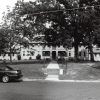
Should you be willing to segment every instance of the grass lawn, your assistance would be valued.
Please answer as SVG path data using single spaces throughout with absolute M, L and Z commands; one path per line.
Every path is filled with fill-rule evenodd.
M 64 70 L 64 74 L 59 77 L 61 80 L 70 79 L 85 80 L 95 80 L 100 79 L 100 69 L 95 67 L 96 66 L 98 65 L 99 67 L 100 62 L 99 64 L 97 63 L 72 63 L 68 62 L 67 64 L 67 68 L 65 64 L 59 64 L 59 67 L 67 70 Z M 40 79 L 44 79 L 46 77 L 44 73 L 43 72 L 42 68 L 47 67 L 48 64 L 38 64 L 34 63 L 36 64 L 21 64 L 9 65 L 12 67 L 16 69 L 21 69 L 23 74 L 23 77 L 31 78 Z
M 39 78 L 37 79 L 45 78 L 45 76 L 42 69 L 43 68 L 47 66 L 47 64 L 43 65 L 45 64 L 19 64 L 15 65 L 9 65 L 12 67 L 16 69 L 20 69 L 22 71 L 23 77 L 34 78 Z
M 63 79 L 61 80 L 65 79 L 69 79 L 84 80 L 95 80 L 100 79 L 100 69 L 98 69 L 92 66 L 97 66 L 97 63 L 68 63 L 67 66 L 67 68 L 65 64 L 60 64 L 60 67 L 65 68 L 66 68 L 66 70 L 65 74 L 60 76 L 60 79 Z

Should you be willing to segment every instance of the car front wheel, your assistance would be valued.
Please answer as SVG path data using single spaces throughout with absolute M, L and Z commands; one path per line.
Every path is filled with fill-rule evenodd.
M 7 76 L 3 76 L 2 78 L 2 82 L 5 83 L 9 82 L 9 77 Z

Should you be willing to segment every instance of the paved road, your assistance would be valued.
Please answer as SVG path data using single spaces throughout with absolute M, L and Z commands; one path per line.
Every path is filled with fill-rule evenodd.
M 64 83 L 60 82 L 44 82 L 40 81 L 42 82 L 25 82 L 9 83 L 6 84 L 0 83 L 0 100 L 100 100 L 100 83 L 72 83 L 68 82 L 70 83 L 62 82 Z

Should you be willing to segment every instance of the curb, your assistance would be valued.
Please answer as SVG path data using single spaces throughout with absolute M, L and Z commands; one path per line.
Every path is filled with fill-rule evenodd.
M 98 80 L 51 80 L 39 79 L 35 79 L 23 78 L 22 81 L 30 82 L 34 81 L 41 82 L 63 82 L 76 83 L 100 83 L 100 79 Z

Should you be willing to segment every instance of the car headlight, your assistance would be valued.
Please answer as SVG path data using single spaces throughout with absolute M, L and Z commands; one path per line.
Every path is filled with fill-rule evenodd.
M 11 74 L 17 74 L 19 72 L 15 71 L 12 71 Z

